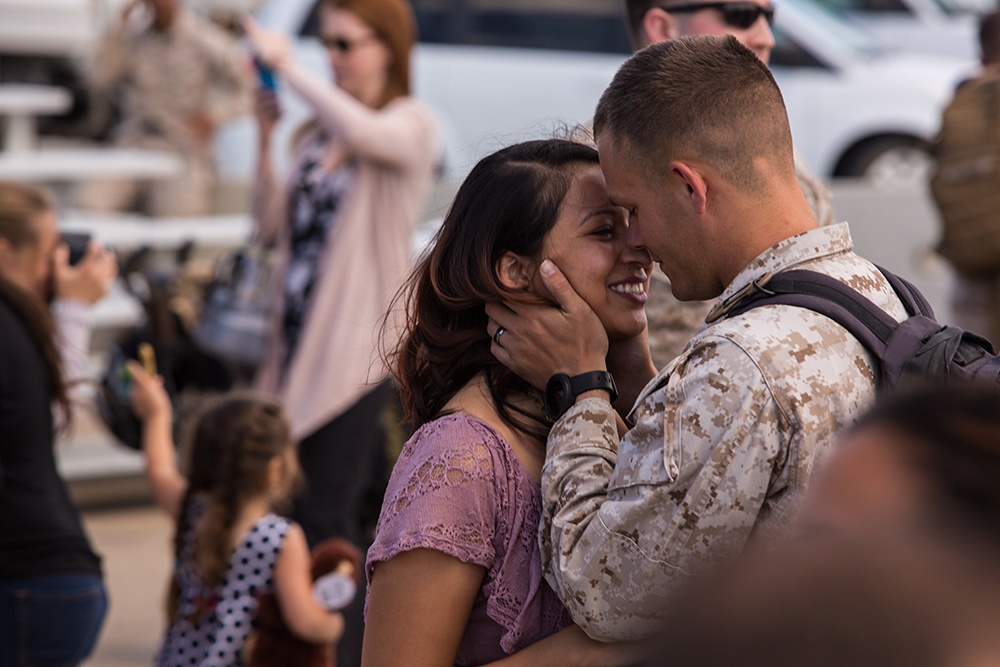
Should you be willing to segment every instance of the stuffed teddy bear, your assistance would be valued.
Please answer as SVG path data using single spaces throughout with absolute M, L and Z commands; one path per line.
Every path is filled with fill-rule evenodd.
M 277 665 L 294 665 L 298 667 L 336 667 L 334 644 L 319 644 L 303 641 L 292 634 L 282 619 L 275 593 L 259 595 L 257 612 L 253 623 L 254 633 L 248 643 L 249 653 L 248 667 L 273 667 Z M 356 580 L 360 580 L 360 551 L 350 542 L 341 538 L 332 538 L 319 543 L 311 551 L 311 576 L 313 581 L 335 570 L 345 561 L 349 563 Z

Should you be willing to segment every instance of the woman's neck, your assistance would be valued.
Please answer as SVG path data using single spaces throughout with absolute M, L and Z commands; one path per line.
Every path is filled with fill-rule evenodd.
M 545 454 L 545 442 L 511 426 L 502 418 L 490 393 L 484 373 L 479 373 L 460 389 L 444 407 L 444 412 L 463 412 L 489 425 L 508 443 L 532 479 L 539 481 Z M 525 395 L 513 400 L 514 406 L 531 415 L 542 416 L 543 408 L 533 397 Z

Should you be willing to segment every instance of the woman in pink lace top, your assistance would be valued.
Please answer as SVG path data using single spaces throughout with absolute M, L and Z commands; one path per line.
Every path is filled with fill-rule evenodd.
M 415 271 L 401 300 L 406 306 L 409 323 L 393 360 L 409 419 L 417 428 L 394 468 L 366 568 L 369 585 L 363 659 L 364 667 L 452 665 L 480 665 L 506 658 L 505 664 L 613 665 L 627 662 L 619 648 L 590 641 L 570 620 L 557 596 L 543 579 L 537 533 L 540 511 L 540 477 L 549 422 L 545 417 L 538 392 L 495 360 L 491 353 L 484 303 L 496 300 L 549 300 L 538 276 L 538 266 L 545 257 L 556 261 L 572 284 L 601 317 L 611 342 L 608 367 L 614 372 L 617 355 L 648 354 L 644 305 L 651 263 L 649 253 L 625 244 L 626 212 L 610 203 L 595 149 L 566 140 L 542 140 L 513 145 L 482 160 L 463 183 L 431 250 Z

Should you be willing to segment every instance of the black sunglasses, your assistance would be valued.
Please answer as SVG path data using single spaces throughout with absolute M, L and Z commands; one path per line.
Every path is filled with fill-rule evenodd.
M 729 1 L 685 4 L 660 7 L 668 13 L 691 13 L 707 9 L 715 9 L 720 11 L 724 22 L 729 26 L 742 29 L 748 29 L 758 20 L 760 16 L 764 16 L 769 26 L 773 24 L 775 8 L 773 4 L 761 6 L 749 1 L 742 0 L 738 1 Z
M 351 40 L 345 37 L 323 36 L 319 36 L 319 40 L 327 50 L 334 50 L 338 52 L 342 55 L 346 55 L 359 46 L 373 40 L 379 37 L 374 33 L 368 33 L 370 34 Z

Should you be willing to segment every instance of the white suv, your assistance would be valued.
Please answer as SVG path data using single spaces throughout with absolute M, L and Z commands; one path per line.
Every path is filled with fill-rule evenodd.
M 600 95 L 630 51 L 619 0 L 451 0 L 413 0 L 422 37 L 414 56 L 415 93 L 437 112 L 446 142 L 445 171 L 453 180 L 462 178 L 478 159 L 497 147 L 521 139 L 547 135 L 589 119 Z M 778 0 L 772 67 L 786 101 L 796 146 L 809 165 L 823 178 L 868 176 L 886 182 L 922 177 L 926 161 L 923 144 L 937 132 L 941 109 L 969 65 L 963 60 L 881 51 L 861 34 L 805 0 Z M 256 12 L 262 22 L 294 35 L 297 57 L 327 73 L 326 59 L 316 38 L 316 0 L 269 0 Z M 283 137 L 308 113 L 300 101 L 286 92 L 281 96 L 287 110 Z M 227 171 L 246 170 L 252 162 L 235 147 L 220 153 Z M 253 144 L 242 137 L 243 147 Z

